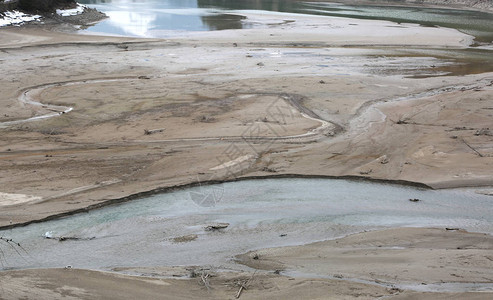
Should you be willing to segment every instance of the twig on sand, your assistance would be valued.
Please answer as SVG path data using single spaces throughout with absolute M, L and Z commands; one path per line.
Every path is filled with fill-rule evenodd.
M 256 273 L 256 270 L 249 279 L 245 281 L 241 282 L 239 282 L 240 287 L 236 295 L 236 299 L 240 298 L 241 295 L 244 289 L 245 291 L 250 284 Z
M 207 289 L 208 291 L 210 290 L 210 286 L 208 278 L 209 278 L 210 274 L 208 273 L 201 275 L 201 279 L 204 285 Z
M 218 230 L 226 228 L 231 224 L 227 223 L 215 223 L 217 224 L 213 224 L 205 226 L 205 230 L 209 231 Z
M 145 136 L 146 135 L 151 135 L 151 134 L 163 132 L 166 129 L 164 128 L 160 128 L 158 129 L 144 129 Z
M 462 138 L 463 139 L 461 139 L 463 143 L 476 153 L 479 157 L 484 157 L 483 155 L 469 144 Z
M 8 238 L 0 237 L 0 242 L 4 242 L 0 244 L 0 266 L 3 266 L 3 261 L 7 262 L 6 261 L 6 257 L 5 253 L 2 249 L 1 245 L 4 244 L 8 245 L 8 247 L 15 251 L 21 258 L 25 260 L 24 255 L 20 252 L 23 252 L 28 255 L 30 254 L 22 247 L 20 243 L 17 242 L 10 238 Z

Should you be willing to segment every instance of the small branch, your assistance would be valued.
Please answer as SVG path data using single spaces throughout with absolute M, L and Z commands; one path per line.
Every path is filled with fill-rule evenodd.
M 236 300 L 237 299 L 240 297 L 243 290 L 244 289 L 246 289 L 244 285 L 242 284 L 240 287 L 240 288 L 236 296 Z
M 479 157 L 485 157 L 482 154 L 470 145 L 462 138 L 463 139 L 461 139 L 463 143 L 476 153 Z
M 255 271 L 250 278 L 242 283 L 240 283 L 240 287 L 237 294 L 236 295 L 236 299 L 240 298 L 242 291 L 247 289 L 248 285 L 249 286 L 257 271 Z
M 207 289 L 209 292 L 210 288 L 209 282 L 208 279 L 209 275 L 208 273 L 204 275 L 201 275 L 201 279 L 204 285 Z
M 163 132 L 165 129 L 166 128 L 161 128 L 159 129 L 148 129 L 150 130 L 146 129 L 144 131 L 145 135 L 151 135 L 151 134 Z

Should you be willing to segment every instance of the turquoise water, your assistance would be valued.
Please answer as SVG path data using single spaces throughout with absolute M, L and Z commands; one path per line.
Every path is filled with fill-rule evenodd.
M 365 230 L 393 227 L 456 227 L 478 232 L 493 233 L 493 198 L 468 191 L 456 190 L 427 190 L 404 186 L 356 181 L 319 179 L 270 179 L 241 181 L 187 189 L 158 195 L 56 220 L 0 232 L 0 236 L 13 238 L 25 248 L 28 254 L 19 255 L 11 249 L 3 247 L 2 268 L 31 268 L 72 266 L 82 268 L 110 269 L 119 266 L 197 265 L 211 264 L 238 268 L 232 261 L 233 256 L 253 249 L 307 243 L 334 238 Z M 217 222 L 230 223 L 229 227 L 220 232 L 205 231 L 204 227 Z M 196 233 L 198 239 L 185 243 L 173 243 L 173 238 Z M 58 237 L 72 237 L 80 239 L 61 242 L 54 239 L 46 239 L 45 236 Z M 409 198 L 420 198 L 421 202 L 410 202 Z
M 400 23 L 417 23 L 426 26 L 440 26 L 454 28 L 475 36 L 480 42 L 493 42 L 493 14 L 474 11 L 465 11 L 445 9 L 417 8 L 386 6 L 360 5 L 356 6 L 332 3 L 292 1 L 288 0 L 245 0 L 241 1 L 229 0 L 116 0 L 83 0 L 79 3 L 85 3 L 106 13 L 110 18 L 87 29 L 87 31 L 94 32 L 129 36 L 152 37 L 165 37 L 169 31 L 183 30 L 190 31 L 198 31 L 248 28 L 249 24 L 242 22 L 243 18 L 234 12 L 238 10 L 254 10 L 309 14 L 393 21 Z

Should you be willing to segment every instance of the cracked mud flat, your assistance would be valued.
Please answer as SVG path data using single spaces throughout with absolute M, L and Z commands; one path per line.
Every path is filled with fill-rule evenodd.
M 404 49 L 410 44 L 418 50 L 421 45 L 462 49 L 470 43 L 471 37 L 448 29 L 413 27 L 396 29 L 388 22 L 331 19 L 329 26 L 323 18 L 300 17 L 294 22 L 284 23 L 281 16 L 249 16 L 257 22 L 280 23 L 276 26 L 241 31 L 197 34 L 165 40 L 153 40 L 71 35 L 34 29 L 12 28 L 0 31 L 0 57 L 3 73 L 0 122 L 6 126 L 0 130 L 0 184 L 2 196 L 0 224 L 21 223 L 44 218 L 158 188 L 243 176 L 257 176 L 291 174 L 343 176 L 352 175 L 381 179 L 419 182 L 436 187 L 482 186 L 480 190 L 488 192 L 492 185 L 492 138 L 485 129 L 491 127 L 493 99 L 492 72 L 456 77 L 406 78 L 395 73 L 395 64 L 414 65 Z M 65 295 L 76 298 L 104 297 L 105 290 L 124 282 L 137 286 L 127 296 L 164 291 L 181 298 L 200 297 L 232 298 L 238 290 L 233 277 L 250 278 L 251 274 L 219 274 L 217 286 L 226 286 L 209 292 L 195 280 L 150 279 L 80 270 L 25 270 L 2 273 L 3 294 L 13 298 L 26 293 L 38 293 L 40 299 Z M 366 282 L 352 282 L 306 276 L 294 278 L 263 273 L 257 275 L 260 281 L 240 298 L 279 297 L 302 295 L 324 298 L 329 290 L 335 298 L 372 298 L 400 293 L 397 297 L 444 298 L 452 295 L 423 292 L 399 292 L 386 286 L 370 285 Z M 415 60 L 417 74 L 433 72 L 431 65 L 447 65 L 448 61 L 431 56 Z M 303 139 L 298 137 L 320 126 L 320 122 L 306 117 L 319 118 L 334 125 L 328 130 Z M 36 86 L 43 87 L 33 98 L 46 106 L 19 101 L 24 91 Z M 74 108 L 55 117 L 31 122 L 19 121 L 59 112 L 59 107 Z M 481 255 L 469 248 L 460 250 L 477 262 L 482 261 Z M 350 24 L 374 27 L 371 31 L 359 33 Z M 456 295 L 468 299 L 484 297 L 484 292 Z M 412 260 L 422 254 L 408 250 L 403 260 Z M 442 249 L 444 257 L 452 259 L 457 253 Z M 390 265 L 383 274 L 400 273 Z M 53 283 L 61 278 L 67 281 L 63 288 Z M 144 131 L 162 128 L 162 132 L 146 135 Z M 296 102 L 285 101 L 286 94 L 296 98 Z M 420 231 L 409 240 L 417 243 Z M 491 282 L 491 271 L 485 270 L 485 276 Z M 220 168 L 234 161 L 234 168 Z M 420 270 L 427 267 L 414 260 Z M 348 276 L 365 277 L 348 271 Z M 405 57 L 385 55 L 396 52 Z M 446 233 L 432 232 L 440 238 Z M 405 282 L 398 278 L 388 282 Z M 112 81 L 123 77 L 131 79 Z

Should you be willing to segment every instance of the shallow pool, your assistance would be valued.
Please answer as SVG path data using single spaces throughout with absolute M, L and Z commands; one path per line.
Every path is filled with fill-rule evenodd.
M 493 233 L 493 197 L 480 195 L 468 190 L 429 190 L 406 186 L 358 181 L 327 179 L 269 179 L 265 180 L 248 180 L 187 189 L 158 195 L 56 220 L 0 232 L 0 236 L 11 238 L 20 243 L 27 252 L 16 253 L 12 248 L 3 247 L 2 268 L 26 268 L 63 267 L 69 265 L 80 268 L 109 269 L 119 266 L 210 265 L 238 268 L 232 261 L 233 256 L 253 249 L 277 246 L 301 244 L 344 236 L 351 233 L 390 227 L 456 227 L 478 232 Z M 230 223 L 228 228 L 216 231 L 205 231 L 205 226 L 218 222 Z M 186 242 L 175 242 L 173 238 L 191 235 L 193 240 Z M 47 239 L 46 236 L 77 238 L 61 242 L 55 239 Z M 410 202 L 410 198 L 416 198 L 422 201 Z

